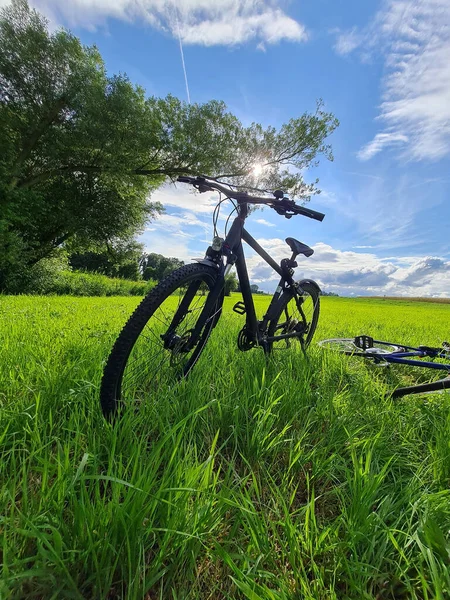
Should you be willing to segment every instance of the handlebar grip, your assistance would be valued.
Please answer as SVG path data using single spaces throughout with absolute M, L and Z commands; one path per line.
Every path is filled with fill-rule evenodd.
M 297 207 L 298 211 L 298 213 L 310 218 L 320 221 L 320 222 L 324 220 L 325 214 L 303 207 Z

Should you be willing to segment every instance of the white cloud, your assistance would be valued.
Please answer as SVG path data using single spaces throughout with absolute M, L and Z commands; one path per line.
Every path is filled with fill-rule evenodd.
M 439 280 L 445 279 L 450 280 L 450 261 L 446 261 L 441 258 L 433 257 L 426 257 L 418 260 L 405 269 L 402 269 L 396 274 L 401 284 L 412 287 L 423 287 L 424 285 L 431 284 L 436 277 Z
M 450 153 L 450 0 L 386 0 L 371 24 L 361 31 L 354 29 L 338 38 L 336 50 L 342 54 L 349 53 L 359 46 L 364 54 L 368 52 L 381 52 L 385 60 L 386 74 L 382 82 L 383 90 L 379 119 L 385 122 L 387 128 L 360 151 L 360 158 L 367 159 L 392 143 L 401 141 L 405 143 L 401 156 L 412 160 L 439 159 Z
M 165 207 L 176 207 L 197 213 L 212 214 L 219 198 L 217 194 L 202 193 L 202 194 L 194 192 L 192 186 L 182 184 L 178 187 L 168 184 L 154 192 L 151 197 L 151 201 L 159 202 Z
M 167 211 L 151 221 L 145 231 L 138 240 L 145 244 L 147 251 L 159 253 L 168 256 L 173 256 L 189 262 L 191 258 L 202 256 L 213 238 L 213 228 L 212 219 L 214 210 L 217 205 L 219 198 L 218 194 L 205 193 L 201 194 L 193 192 L 191 186 L 177 186 L 167 184 L 152 194 L 151 200 L 162 204 Z M 217 227 L 219 234 L 223 236 L 225 223 L 228 216 L 233 208 L 230 202 L 224 202 L 222 206 Z
M 150 235 L 145 232 L 139 239 L 140 242 L 144 243 L 145 251 L 149 253 L 156 253 L 168 257 L 173 257 L 178 258 L 186 262 L 190 262 L 191 258 L 196 254 L 189 250 L 187 242 L 174 236 L 168 235 L 165 233 L 154 232 L 152 231 Z
M 404 257 L 393 259 L 380 258 L 373 253 L 366 253 L 338 250 L 325 243 L 320 242 L 313 246 L 315 253 L 309 260 L 300 255 L 297 259 L 296 279 L 312 278 L 318 281 L 324 291 L 333 291 L 343 295 L 385 295 L 422 296 L 450 296 L 450 261 L 435 257 Z M 247 259 L 251 281 L 258 284 L 264 290 L 273 291 L 279 276 L 256 254 Z M 291 253 L 285 242 L 277 238 L 257 240 L 277 262 Z
M 185 44 L 214 45 L 231 45 L 243 43 L 253 40 L 260 43 L 276 43 L 283 40 L 298 42 L 306 40 L 307 36 L 304 26 L 289 16 L 280 8 L 281 0 L 111 0 L 72 0 L 65 2 L 54 0 L 32 0 L 32 4 L 49 16 L 52 21 L 60 21 L 71 26 L 82 26 L 90 28 L 105 24 L 108 19 L 112 18 L 128 21 L 145 21 L 152 26 L 178 37 L 179 32 Z
M 199 220 L 195 214 L 187 212 L 180 215 L 169 214 L 165 213 L 157 217 L 156 219 L 146 231 L 166 231 L 175 236 L 185 238 L 194 238 L 195 234 L 192 230 L 192 228 L 204 227 L 205 223 Z M 190 228 L 190 232 L 186 231 Z
M 266 226 L 273 227 L 276 225 L 262 218 L 259 219 L 255 219 L 255 222 Z

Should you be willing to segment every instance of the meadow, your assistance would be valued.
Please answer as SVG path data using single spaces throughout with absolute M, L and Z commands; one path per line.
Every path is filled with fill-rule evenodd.
M 445 599 L 450 597 L 450 393 L 409 397 L 394 401 L 384 394 L 394 386 L 422 376 L 403 367 L 382 369 L 322 350 L 313 342 L 306 360 L 299 349 L 276 353 L 268 361 L 260 350 L 239 353 L 235 339 L 244 319 L 230 310 L 239 297 L 236 293 L 226 301 L 224 314 L 191 377 L 163 396 L 152 397 L 139 412 L 129 411 L 114 428 L 102 419 L 97 396 L 102 368 L 115 337 L 140 299 L 131 297 L 85 298 L 61 297 L 0 297 L 0 561 L 2 565 L 0 598 L 193 599 L 310 600 L 335 599 Z M 438 304 L 324 297 L 316 339 L 367 333 L 379 339 L 435 345 L 450 337 L 450 305 Z M 255 295 L 260 315 L 269 298 Z

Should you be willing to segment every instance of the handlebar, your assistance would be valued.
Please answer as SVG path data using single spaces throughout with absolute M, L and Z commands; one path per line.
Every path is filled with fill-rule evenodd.
M 294 201 L 287 198 L 279 198 L 280 192 L 274 192 L 275 198 L 250 196 L 247 192 L 241 192 L 232 190 L 213 180 L 210 180 L 205 177 L 197 177 L 181 176 L 177 178 L 178 182 L 188 183 L 192 185 L 201 192 L 213 191 L 215 190 L 221 192 L 228 197 L 235 200 L 239 203 L 260 204 L 266 205 L 274 209 L 279 214 L 289 218 L 298 214 L 319 221 L 323 221 L 325 215 L 319 212 L 296 204 Z

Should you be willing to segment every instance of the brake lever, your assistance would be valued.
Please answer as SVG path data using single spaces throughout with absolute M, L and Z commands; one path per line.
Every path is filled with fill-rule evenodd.
M 194 183 L 193 184 L 194 188 L 198 190 L 201 193 L 210 191 L 214 191 L 215 190 L 204 181 L 201 181 L 202 178 L 196 178 L 201 180 Z
M 289 219 L 296 214 L 293 210 L 295 206 L 295 202 L 287 198 L 282 198 L 277 205 L 273 206 L 277 213 L 286 218 Z
M 276 206 L 272 206 L 273 208 L 279 215 L 284 216 L 285 216 L 286 212 L 285 208 L 284 207 L 275 205 Z

